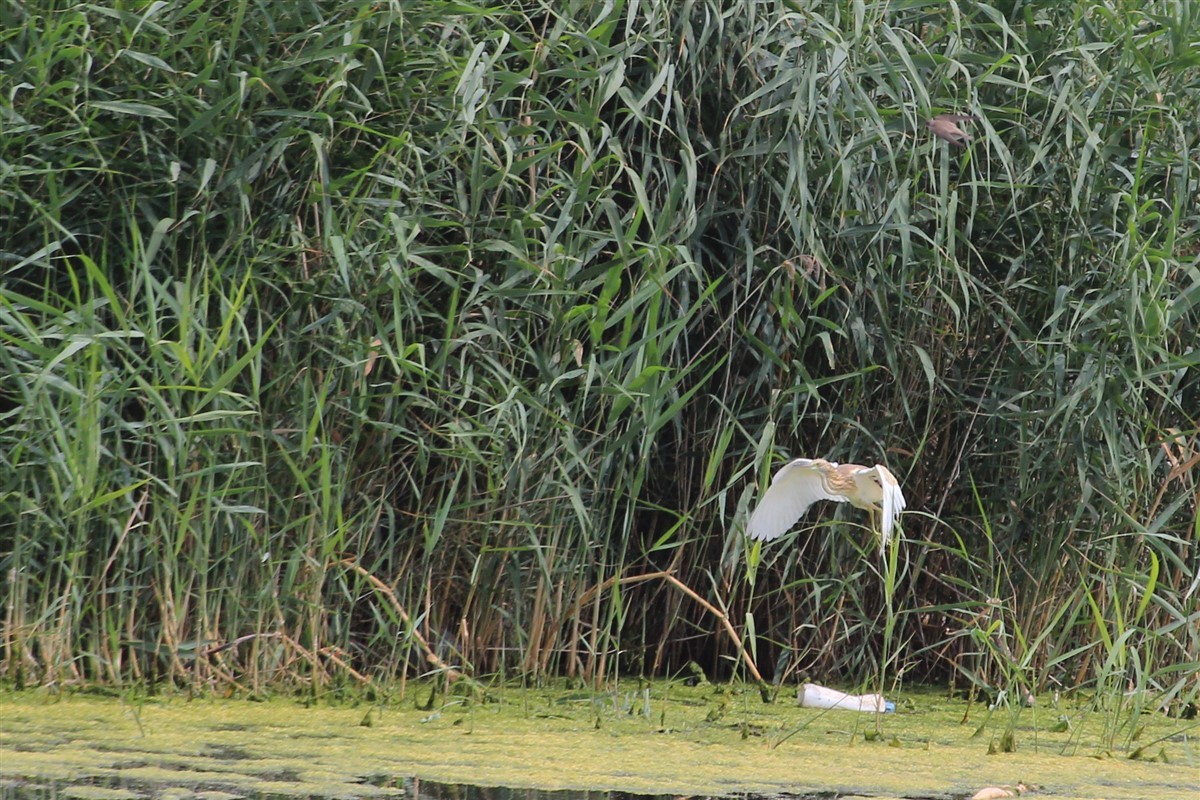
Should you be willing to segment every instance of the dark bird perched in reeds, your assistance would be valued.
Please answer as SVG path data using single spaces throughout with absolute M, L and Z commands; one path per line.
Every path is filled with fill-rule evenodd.
M 880 553 L 884 554 L 894 526 L 906 504 L 898 482 L 891 472 L 881 464 L 870 467 L 854 464 L 840 464 L 820 459 L 799 458 L 792 461 L 777 471 L 750 518 L 746 531 L 752 539 L 771 540 L 783 535 L 817 500 L 845 502 L 870 512 L 873 530 L 875 511 L 881 512 L 880 539 Z
M 927 123 L 931 131 L 940 138 L 952 144 L 959 146 L 964 146 L 972 139 L 971 135 L 959 127 L 959 123 L 980 120 L 977 116 L 970 114 L 943 114 L 930 119 Z

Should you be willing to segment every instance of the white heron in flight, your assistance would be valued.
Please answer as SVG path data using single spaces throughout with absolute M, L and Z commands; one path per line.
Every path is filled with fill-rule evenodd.
M 898 482 L 891 472 L 881 464 L 871 467 L 853 464 L 840 464 L 820 459 L 797 458 L 779 469 L 748 520 L 747 532 L 753 540 L 772 540 L 782 535 L 818 500 L 845 502 L 870 512 L 874 528 L 874 512 L 881 512 L 880 551 L 884 555 L 894 526 L 906 504 Z

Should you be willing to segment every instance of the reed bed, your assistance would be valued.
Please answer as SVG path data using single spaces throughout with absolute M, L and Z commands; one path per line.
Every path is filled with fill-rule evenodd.
M 620 674 L 885 683 L 938 682 L 973 689 L 1080 690 L 1183 711 L 1200 694 L 1200 349 L 1200 16 L 1186 0 L 1031 3 L 523 2 L 67 3 L 39 0 L 0 9 L 4 69 L 0 257 L 0 572 L 5 600 L 0 675 L 9 685 L 175 685 L 198 691 L 380 691 L 416 675 L 602 681 Z M 902 542 L 882 562 L 858 512 L 821 509 L 783 543 L 751 547 L 742 532 L 747 510 L 782 460 L 800 455 L 890 465 L 910 501 Z M 925 120 L 942 112 L 974 112 L 973 142 L 961 149 L 930 135 Z

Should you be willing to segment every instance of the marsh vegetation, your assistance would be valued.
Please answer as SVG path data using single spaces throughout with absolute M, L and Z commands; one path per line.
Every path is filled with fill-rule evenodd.
M 1186 715 L 1200 692 L 1200 350 L 1200 16 L 1185 0 L 978 4 L 873 2 L 502 2 L 72 3 L 41 0 L 0 6 L 4 133 L 0 140 L 0 579 L 4 594 L 0 678 L 14 687 L 126 686 L 248 695 L 378 696 L 426 672 L 531 685 L 559 677 L 592 687 L 628 675 L 870 683 L 888 690 L 928 682 L 986 695 L 1073 692 L 1094 700 Z M 747 546 L 745 514 L 776 466 L 795 455 L 889 465 L 909 501 L 901 540 L 881 562 L 859 517 L 828 509 L 782 545 Z M 965 146 L 934 137 L 925 121 L 943 111 L 977 114 Z

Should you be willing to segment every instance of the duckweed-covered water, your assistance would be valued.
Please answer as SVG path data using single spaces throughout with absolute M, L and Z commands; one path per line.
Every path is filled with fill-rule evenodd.
M 790 694 L 765 704 L 755 688 L 629 682 L 603 691 L 515 688 L 444 694 L 426 686 L 386 703 L 312 703 L 283 698 L 260 702 L 170 696 L 134 699 L 19 693 L 0 696 L 0 796 L 8 798 L 80 798 L 136 800 L 143 798 L 426 798 L 452 800 L 621 800 L 627 795 L 963 798 L 986 786 L 1026 786 L 1031 797 L 1195 800 L 1200 790 L 1199 724 L 1133 708 L 1123 701 L 1101 711 L 1046 699 L 1031 708 L 988 708 L 927 692 L 897 697 L 898 713 L 881 715 L 799 708 Z

